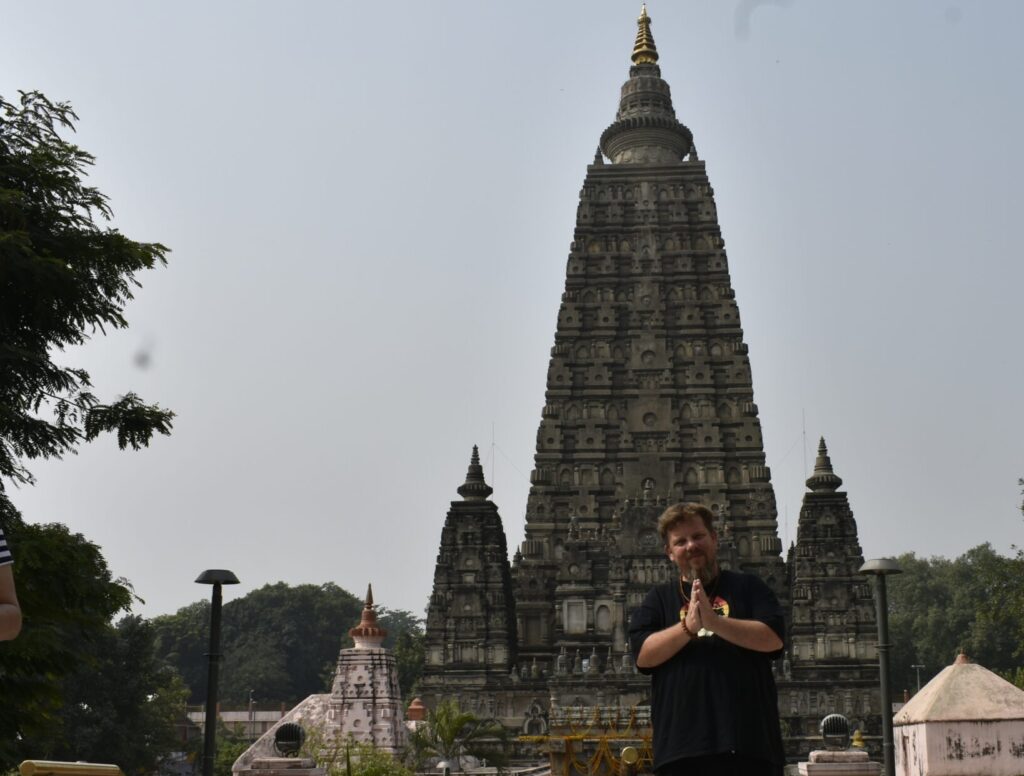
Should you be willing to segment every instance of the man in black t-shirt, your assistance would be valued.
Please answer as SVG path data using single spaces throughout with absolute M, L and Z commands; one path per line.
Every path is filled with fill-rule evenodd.
M 713 527 L 713 513 L 701 504 L 674 504 L 660 517 L 658 527 L 668 556 L 679 569 L 679 579 L 653 588 L 630 617 L 630 641 L 639 671 L 652 675 L 652 701 L 654 769 L 659 776 L 696 776 L 707 773 L 716 776 L 776 776 L 782 773 L 784 761 L 771 660 L 783 652 L 784 615 L 775 594 L 755 575 L 718 569 L 717 535 Z

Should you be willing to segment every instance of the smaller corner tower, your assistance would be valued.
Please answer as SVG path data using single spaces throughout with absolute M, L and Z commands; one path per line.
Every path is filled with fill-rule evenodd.
M 788 753 L 806 755 L 818 737 L 818 724 L 824 715 L 835 712 L 845 714 L 869 741 L 881 731 L 877 697 L 878 675 L 875 617 L 869 583 L 858 571 L 864 560 L 847 494 L 838 490 L 843 481 L 833 470 L 824 438 L 820 440 L 814 471 L 806 482 L 809 492 L 805 494 L 799 518 L 797 539 L 789 554 L 789 572 L 792 607 L 790 653 L 784 665 L 785 677 L 780 687 L 780 715 L 789 725 L 791 746 L 800 749 Z
M 462 708 L 496 716 L 497 708 L 479 708 L 481 704 L 494 703 L 493 691 L 505 683 L 516 661 L 516 626 L 511 574 L 503 525 L 497 507 L 489 498 L 493 490 L 485 481 L 477 447 L 474 446 L 465 481 L 457 490 L 462 499 L 452 502 L 444 524 L 435 570 L 433 588 L 427 610 L 425 667 L 421 683 L 422 699 L 431 708 L 444 697 L 456 697 Z

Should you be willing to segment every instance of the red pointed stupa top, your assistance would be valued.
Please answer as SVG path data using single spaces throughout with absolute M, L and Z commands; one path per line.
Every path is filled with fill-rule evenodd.
M 353 638 L 355 648 L 362 648 L 379 647 L 382 643 L 387 634 L 386 630 L 378 625 L 373 601 L 372 584 L 368 586 L 366 597 L 359 624 L 349 631 L 349 636 Z

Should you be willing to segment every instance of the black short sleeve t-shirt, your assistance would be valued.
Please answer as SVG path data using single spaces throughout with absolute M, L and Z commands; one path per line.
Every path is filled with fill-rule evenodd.
M 652 675 L 653 763 L 655 770 L 680 758 L 729 753 L 767 760 L 782 767 L 784 759 L 779 723 L 775 682 L 771 672 L 771 661 L 783 652 L 763 653 L 735 646 L 717 635 L 707 634 L 692 640 L 671 658 L 657 667 L 638 670 Z M 780 603 L 766 584 L 754 575 L 722 570 L 717 583 L 706 587 L 713 606 L 727 617 L 765 622 L 784 640 L 784 616 Z M 630 618 L 629 636 L 633 656 L 638 655 L 644 640 L 653 633 L 678 623 L 684 600 L 677 581 L 654 587 Z

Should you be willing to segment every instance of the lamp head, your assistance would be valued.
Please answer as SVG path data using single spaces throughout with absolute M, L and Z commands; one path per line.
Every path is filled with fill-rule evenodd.
M 859 573 L 867 575 L 884 576 L 898 573 L 902 573 L 902 570 L 894 560 L 889 558 L 867 560 L 859 569 Z
M 196 583 L 213 585 L 220 584 L 239 584 L 239 581 L 235 574 L 229 570 L 221 569 L 208 569 L 201 573 L 195 581 Z

